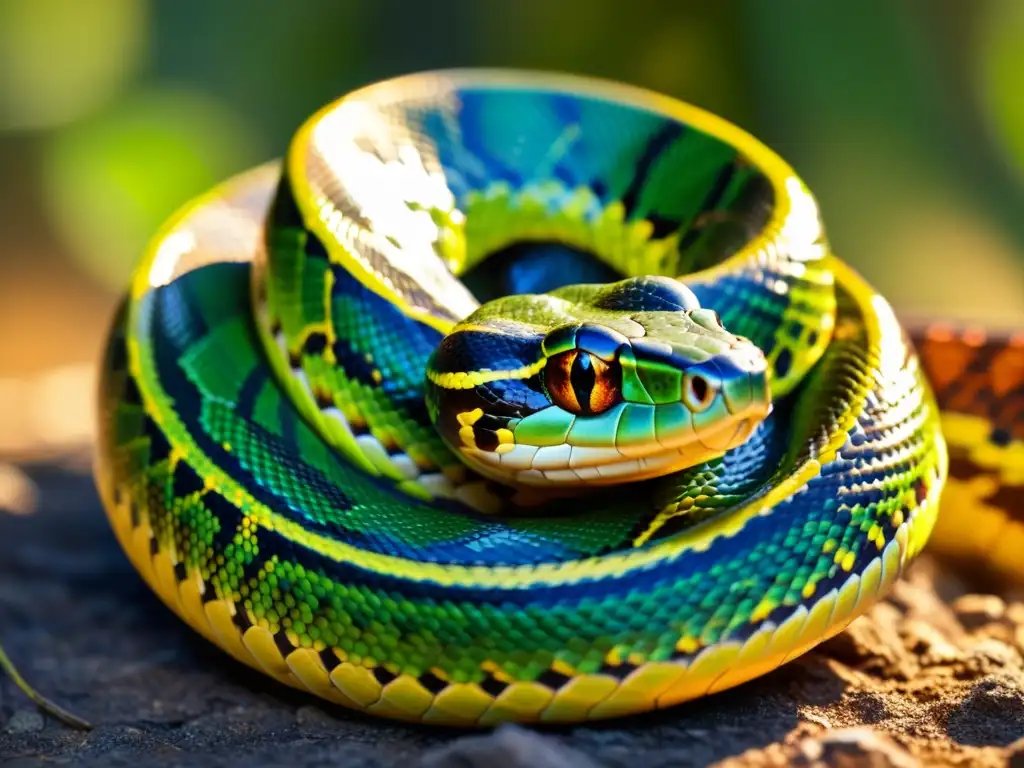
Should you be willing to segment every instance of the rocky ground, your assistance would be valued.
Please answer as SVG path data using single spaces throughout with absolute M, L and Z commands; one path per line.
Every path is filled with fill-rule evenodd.
M 29 469 L 38 493 L 9 468 L 0 480 L 0 504 L 23 514 L 0 514 L 0 641 L 36 687 L 97 725 L 90 733 L 77 732 L 39 714 L 9 681 L 0 679 L 0 765 L 70 764 L 77 766 L 208 766 L 244 763 L 253 766 L 528 766 L 538 768 L 561 766 L 916 766 L 921 765 L 1024 766 L 1024 596 L 971 593 L 964 581 L 922 558 L 886 601 L 825 646 L 767 677 L 725 693 L 654 715 L 585 727 L 537 730 L 509 727 L 490 733 L 467 733 L 397 725 L 322 706 L 316 700 L 278 686 L 227 658 L 174 618 L 143 585 L 117 547 L 86 474 L 52 466 Z

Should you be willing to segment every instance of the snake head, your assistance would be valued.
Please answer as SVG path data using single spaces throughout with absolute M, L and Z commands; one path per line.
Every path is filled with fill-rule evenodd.
M 448 445 L 479 473 L 506 483 L 553 487 L 620 483 L 660 476 L 708 461 L 743 443 L 770 411 L 766 360 L 761 350 L 748 339 L 728 333 L 713 310 L 702 308 L 692 291 L 671 278 L 637 277 L 610 284 L 571 286 L 545 295 L 507 297 L 486 304 L 454 328 L 440 343 L 428 366 L 427 401 L 429 414 Z

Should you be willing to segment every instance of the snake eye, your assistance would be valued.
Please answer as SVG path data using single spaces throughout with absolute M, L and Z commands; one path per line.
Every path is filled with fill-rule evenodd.
M 548 358 L 545 371 L 545 383 L 553 402 L 565 410 L 578 415 L 591 415 L 603 412 L 619 401 L 621 390 L 621 370 L 616 362 L 610 364 L 586 351 L 573 349 Z
M 710 407 L 716 395 L 715 389 L 707 378 L 699 374 L 690 373 L 685 376 L 683 387 L 683 398 L 686 405 L 693 413 L 700 413 Z

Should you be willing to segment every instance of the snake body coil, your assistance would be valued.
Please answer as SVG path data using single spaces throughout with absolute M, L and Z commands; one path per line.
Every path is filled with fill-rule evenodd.
M 283 682 L 356 709 L 394 718 L 454 724 L 597 719 L 645 711 L 720 691 L 770 671 L 842 629 L 888 589 L 933 531 L 948 464 L 938 407 L 913 347 L 885 300 L 828 250 L 815 202 L 789 166 L 745 133 L 700 110 L 637 89 L 570 77 L 500 72 L 443 72 L 400 78 L 357 91 L 317 114 L 297 133 L 284 164 L 257 168 L 185 207 L 156 238 L 117 317 L 104 365 L 97 481 L 118 539 L 145 580 L 182 619 L 229 654 Z M 1020 414 L 1008 412 L 1006 444 L 988 466 L 1012 481 L 1020 448 Z M 988 421 L 964 414 L 956 436 Z

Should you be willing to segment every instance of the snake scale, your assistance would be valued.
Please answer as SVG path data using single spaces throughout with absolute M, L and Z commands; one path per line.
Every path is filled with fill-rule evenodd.
M 579 77 L 531 72 L 458 70 L 405 76 L 356 90 L 315 114 L 295 135 L 285 159 L 244 173 L 183 208 L 152 241 L 117 315 L 103 365 L 96 479 L 116 536 L 143 578 L 187 624 L 237 659 L 287 684 L 372 715 L 429 723 L 486 726 L 506 721 L 573 722 L 634 714 L 712 694 L 769 672 L 840 631 L 886 592 L 928 540 L 1016 576 L 1024 549 L 1024 338 L 942 326 L 905 330 L 885 299 L 830 251 L 815 199 L 788 164 L 748 134 L 700 109 L 634 87 Z

